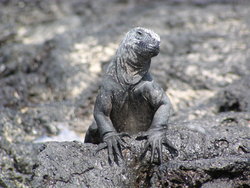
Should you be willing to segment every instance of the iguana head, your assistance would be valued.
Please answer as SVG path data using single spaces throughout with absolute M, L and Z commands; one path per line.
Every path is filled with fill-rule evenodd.
M 160 48 L 160 39 L 159 35 L 148 29 L 137 27 L 132 29 L 126 34 L 119 47 L 114 58 L 107 71 L 111 75 L 115 75 L 118 79 L 119 83 L 124 85 L 133 85 L 137 83 L 147 74 L 150 67 L 151 62 L 151 58 L 158 55 Z
M 126 35 L 123 40 L 121 44 L 124 47 L 132 54 L 135 53 L 134 55 L 140 56 L 143 58 L 151 58 L 157 55 L 158 55 L 160 48 L 160 39 L 159 35 L 152 31 L 148 29 L 140 27 L 136 27 L 136 28 L 131 29 Z

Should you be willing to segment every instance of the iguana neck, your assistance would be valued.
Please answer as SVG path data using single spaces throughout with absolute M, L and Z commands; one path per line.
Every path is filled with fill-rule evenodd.
M 126 58 L 126 59 L 122 57 L 123 58 L 118 57 L 116 60 L 116 67 L 117 77 L 120 83 L 121 84 L 129 86 L 137 84 L 144 76 L 148 71 L 149 69 L 151 60 L 150 59 L 146 61 L 141 61 L 133 59 Z

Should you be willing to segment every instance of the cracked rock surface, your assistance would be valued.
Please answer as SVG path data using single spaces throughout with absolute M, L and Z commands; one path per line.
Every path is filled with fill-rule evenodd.
M 200 187 L 205 188 L 224 187 L 247 187 L 250 183 L 250 59 L 250 3 L 245 0 L 158 0 L 154 1 L 124 0 L 71 0 L 42 0 L 0 0 L 0 147 L 0 187 L 8 188 L 19 187 Z M 82 143 L 86 131 L 93 119 L 92 112 L 95 99 L 103 72 L 115 53 L 120 41 L 126 32 L 136 26 L 150 28 L 161 36 L 161 53 L 152 59 L 151 70 L 152 74 L 169 96 L 173 105 L 174 112 L 170 121 L 168 137 L 179 150 L 179 156 L 173 159 L 165 149 L 164 154 L 164 162 L 161 166 L 156 163 L 150 164 L 148 155 L 143 161 L 138 161 L 144 142 L 135 140 L 135 135 L 127 141 L 132 148 L 123 150 L 125 160 L 118 165 L 109 166 L 106 151 L 93 155 L 96 145 Z M 44 142 L 48 139 L 54 142 Z
M 135 141 L 135 137 L 127 140 L 131 148 L 123 150 L 125 160 L 111 166 L 108 162 L 106 151 L 102 151 L 94 156 L 96 145 L 88 144 L 83 144 L 79 142 L 54 142 L 43 144 L 43 148 L 38 155 L 38 162 L 33 174 L 32 185 L 35 187 L 45 186 L 60 187 L 179 187 L 217 187 L 225 184 L 228 187 L 243 187 L 249 184 L 250 173 L 249 159 L 250 155 L 249 130 L 249 114 L 242 113 L 242 118 L 246 121 L 235 127 L 234 114 L 227 114 L 222 117 L 210 119 L 203 119 L 198 121 L 180 125 L 177 129 L 173 129 L 168 133 L 168 137 L 179 150 L 179 156 L 173 159 L 166 150 L 164 153 L 164 163 L 160 165 L 156 163 L 149 164 L 149 157 L 142 161 L 139 158 L 143 144 L 141 141 Z M 203 131 L 193 128 L 193 130 L 186 128 L 191 126 L 196 127 L 203 124 Z M 202 123 L 210 123 L 209 128 Z M 220 120 L 218 125 L 216 120 Z

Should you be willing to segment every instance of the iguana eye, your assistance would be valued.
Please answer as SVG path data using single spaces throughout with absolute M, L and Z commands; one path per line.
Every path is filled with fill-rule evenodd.
M 140 31 L 137 31 L 136 33 L 141 36 L 144 34 Z

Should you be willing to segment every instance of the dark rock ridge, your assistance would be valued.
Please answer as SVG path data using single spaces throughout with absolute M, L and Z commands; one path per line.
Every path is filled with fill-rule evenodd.
M 234 114 L 225 114 L 221 117 L 199 120 L 180 125 L 177 128 L 169 130 L 168 137 L 179 150 L 179 156 L 173 159 L 165 149 L 164 156 L 164 163 L 161 165 L 154 163 L 150 164 L 149 157 L 140 162 L 139 159 L 143 142 L 137 141 L 134 138 L 126 140 L 132 148 L 128 148 L 123 151 L 125 161 L 120 161 L 119 166 L 116 164 L 110 166 L 107 159 L 107 155 L 106 151 L 102 151 L 96 155 L 93 155 L 97 146 L 90 144 L 85 144 L 78 142 L 65 142 L 61 143 L 55 142 L 47 143 L 43 144 L 38 156 L 38 161 L 35 166 L 33 173 L 31 184 L 34 187 L 133 187 L 215 187 L 225 185 L 228 187 L 247 187 L 250 182 L 250 146 L 249 139 L 250 135 L 249 128 L 249 114 L 242 113 L 242 124 L 235 125 L 234 118 Z M 196 125 L 203 125 L 205 121 L 210 126 L 205 125 L 201 128 Z M 192 130 L 189 128 L 193 126 Z

